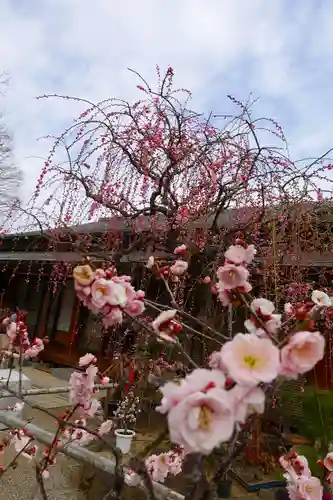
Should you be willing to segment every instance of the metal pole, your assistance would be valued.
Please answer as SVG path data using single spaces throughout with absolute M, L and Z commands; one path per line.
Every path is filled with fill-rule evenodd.
M 16 393 L 17 397 L 23 396 L 55 394 L 67 393 L 70 391 L 70 387 L 54 387 L 50 388 L 39 388 L 24 390 L 22 390 L 20 394 Z M 108 390 L 116 387 L 119 385 L 116 383 L 109 383 L 104 385 L 100 384 L 95 385 L 94 388 L 100 390 Z M 14 396 L 13 391 L 9 392 L 5 390 L 0 390 L 0 398 L 3 397 Z M 0 385 L 4 387 L 6 384 L 1 384 Z
M 107 459 L 94 453 L 75 443 L 65 443 L 59 445 L 57 448 L 58 451 L 79 462 L 103 471 L 113 475 L 115 467 L 115 459 Z M 18 429 L 25 429 L 29 435 L 44 445 L 49 446 L 52 444 L 54 435 L 32 424 L 22 420 L 16 416 L 13 412 L 0 411 L 0 422 L 8 427 Z M 153 482 L 154 491 L 158 499 L 163 500 L 184 500 L 184 496 L 174 491 L 159 483 Z M 140 483 L 140 488 L 144 489 L 143 482 Z M 128 469 L 124 468 L 125 473 Z

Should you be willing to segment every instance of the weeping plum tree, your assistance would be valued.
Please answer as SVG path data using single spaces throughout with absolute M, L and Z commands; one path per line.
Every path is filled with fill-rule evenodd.
M 37 214 L 40 192 L 47 193 L 45 210 L 58 228 L 102 218 L 120 217 L 133 231 L 136 236 L 130 247 L 125 250 L 119 237 L 107 242 L 108 248 L 115 251 L 115 260 L 123 253 L 147 247 L 148 241 L 164 249 L 171 237 L 171 247 L 180 234 L 200 250 L 207 242 L 219 246 L 228 233 L 234 234 L 249 227 L 253 230 L 269 209 L 313 199 L 315 193 L 322 197 L 321 184 L 326 186 L 325 198 L 331 198 L 331 181 L 326 174 L 328 166 L 324 161 L 329 152 L 317 160 L 294 162 L 287 155 L 287 143 L 281 127 L 272 119 L 254 117 L 254 102 L 243 103 L 228 95 L 236 114 L 212 113 L 206 116 L 190 109 L 191 92 L 173 87 L 174 71 L 170 66 L 163 75 L 157 67 L 157 83 L 153 87 L 139 74 L 132 71 L 138 80 L 137 88 L 142 97 L 134 103 L 111 97 L 96 104 L 82 98 L 54 95 L 43 96 L 77 101 L 84 109 L 74 121 L 55 141 L 50 154 L 41 172 L 30 213 Z M 105 244 L 104 239 L 98 246 L 101 251 Z M 152 229 L 147 236 L 147 229 Z

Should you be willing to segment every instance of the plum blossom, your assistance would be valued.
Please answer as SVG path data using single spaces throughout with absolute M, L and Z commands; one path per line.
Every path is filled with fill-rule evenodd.
M 94 416 L 94 415 L 100 407 L 100 402 L 92 396 L 95 391 L 94 384 L 98 371 L 92 360 L 97 358 L 90 354 L 88 354 L 81 358 L 79 362 L 84 369 L 84 371 L 77 372 L 73 372 L 70 377 L 69 382 L 70 389 L 69 394 L 69 401 L 71 405 L 78 406 L 78 413 L 80 413 L 84 416 Z M 85 365 L 81 364 L 89 362 L 91 364 Z
M 88 353 L 79 359 L 79 366 L 81 367 L 85 367 L 91 364 L 92 363 L 96 363 L 97 359 L 93 354 L 89 353 Z
M 95 307 L 101 308 L 107 304 L 114 306 L 126 306 L 127 301 L 127 297 L 125 288 L 122 284 L 114 282 L 113 280 L 107 280 L 103 278 L 97 280 L 92 284 L 91 289 L 92 302 Z
M 184 244 L 177 246 L 174 250 L 174 254 L 177 255 L 182 255 L 186 253 L 187 251 L 187 246 Z
M 131 470 L 128 470 L 124 475 L 124 481 L 127 486 L 131 487 L 135 487 L 139 485 L 141 480 L 139 474 L 138 474 Z
M 154 454 L 148 457 L 145 462 L 146 467 L 150 476 L 153 481 L 164 482 L 169 472 L 170 457 L 167 453 L 163 453 L 159 455 Z
M 301 331 L 294 334 L 289 340 L 288 344 L 281 349 L 281 374 L 289 378 L 297 378 L 298 375 L 305 373 L 313 369 L 317 362 L 324 358 L 325 341 L 324 337 L 318 332 Z
M 287 488 L 290 500 L 321 500 L 323 495 L 323 488 L 319 479 L 319 478 L 312 476 L 299 475 L 299 476 L 287 478 Z
M 287 316 L 290 316 L 294 314 L 294 309 L 293 305 L 289 302 L 284 304 L 284 311 Z
M 250 264 L 253 260 L 257 252 L 254 245 L 248 245 L 244 242 L 240 240 L 237 240 L 235 245 L 231 245 L 227 250 L 224 255 L 227 261 L 234 264 L 238 265 L 243 264 Z
M 324 466 L 325 466 L 328 471 L 333 472 L 333 452 L 329 452 L 326 456 L 324 460 L 323 461 Z
M 182 464 L 184 456 L 183 450 L 178 451 L 171 451 L 164 453 L 158 455 L 154 454 L 148 457 L 145 462 L 148 472 L 152 480 L 161 482 L 165 482 L 164 481 L 168 474 L 175 475 L 179 474 L 182 470 Z
M 154 267 L 155 261 L 154 257 L 152 256 L 151 255 L 148 259 L 146 266 L 147 269 L 152 269 Z
M 321 291 L 316 290 L 312 292 L 311 299 L 316 305 L 323 307 L 328 307 L 332 306 L 332 300 L 326 293 Z
M 95 278 L 95 274 L 91 267 L 87 264 L 86 265 L 76 266 L 73 271 L 73 277 L 75 281 L 79 286 L 84 287 L 88 286 L 93 282 Z
M 234 430 L 234 416 L 230 407 L 230 398 L 226 390 L 218 388 L 212 388 L 205 393 L 201 392 L 197 392 L 186 397 L 175 406 L 168 413 L 168 421 L 169 433 L 171 442 L 184 446 L 185 452 L 197 452 L 207 455 L 218 445 L 230 439 Z
M 102 319 L 103 325 L 107 328 L 113 326 L 117 324 L 121 324 L 123 319 L 123 313 L 121 309 L 117 307 L 111 307 L 108 312 L 103 315 L 103 321 Z
M 183 398 L 195 393 L 201 392 L 205 393 L 215 387 L 223 389 L 225 385 L 225 376 L 220 370 L 212 370 L 201 368 L 197 368 L 178 383 L 172 382 L 168 382 L 160 388 L 160 390 L 163 396 L 160 406 L 155 409 L 161 413 L 166 413 L 180 402 Z
M 255 256 L 257 253 L 257 251 L 254 245 L 253 244 L 249 244 L 245 250 L 245 260 L 244 258 L 245 263 L 250 264 L 253 260 Z
M 241 266 L 237 266 L 233 264 L 226 264 L 218 268 L 217 273 L 218 278 L 221 286 L 224 290 L 231 290 L 236 288 L 245 286 L 247 282 L 249 275 L 249 271 L 245 267 Z
M 130 301 L 124 309 L 127 314 L 134 317 L 137 316 L 141 315 L 144 312 L 145 308 L 144 302 L 141 300 L 135 300 L 137 299 Z
M 180 260 L 176 260 L 170 268 L 170 272 L 174 275 L 176 276 L 180 276 L 184 274 L 187 270 L 188 268 L 188 264 L 186 261 Z
M 224 371 L 226 371 L 222 361 L 221 351 L 215 351 L 211 353 L 211 354 L 208 361 L 209 367 L 212 368 L 218 369 Z
M 246 261 L 245 260 L 246 251 L 244 247 L 240 245 L 231 245 L 227 250 L 224 255 L 227 260 L 229 262 L 237 265 L 242 264 Z
M 111 419 L 104 421 L 100 426 L 98 430 L 98 434 L 102 436 L 107 434 L 113 429 L 115 424 L 114 423 Z
M 217 282 L 215 286 L 218 297 L 223 306 L 227 307 L 230 304 L 236 305 L 241 303 L 240 299 L 235 292 L 243 293 L 247 293 L 251 291 L 252 287 L 249 282 L 245 282 L 242 287 L 237 287 L 233 290 L 225 289 L 222 282 Z
M 228 371 L 229 376 L 238 383 L 251 386 L 263 382 L 267 383 L 273 381 L 278 375 L 280 368 L 280 356 L 279 349 L 274 345 L 270 339 L 264 338 L 260 338 L 253 334 L 243 334 L 239 333 L 232 340 L 225 343 L 221 349 L 222 362 Z
M 169 343 L 176 343 L 176 336 L 180 333 L 181 329 L 181 324 L 175 321 L 174 319 L 177 313 L 177 310 L 170 310 L 162 311 L 155 319 L 152 323 L 152 327 L 159 339 Z
M 250 307 L 254 314 L 251 315 L 249 319 L 244 322 L 244 325 L 248 331 L 252 333 L 259 328 L 263 329 L 262 323 L 264 325 L 265 329 L 268 333 L 275 334 L 279 329 L 281 325 L 281 314 L 273 314 L 275 308 L 274 304 L 270 301 L 264 298 L 259 298 L 254 300 L 253 300 Z
M 265 395 L 262 389 L 258 387 L 250 387 L 242 385 L 236 384 L 228 393 L 231 399 L 236 422 L 245 423 L 247 417 L 254 413 L 262 414 L 265 409 Z

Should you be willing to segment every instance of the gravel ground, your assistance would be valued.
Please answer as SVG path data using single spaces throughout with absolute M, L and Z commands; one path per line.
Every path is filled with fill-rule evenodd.
M 25 457 L 20 457 L 17 469 L 9 469 L 1 479 L 0 496 L 0 500 L 39 500 L 43 498 L 40 493 L 35 476 L 35 470 L 32 464 Z M 59 454 L 57 459 L 57 463 L 50 469 L 50 478 L 44 481 L 47 494 L 48 500 L 83 500 L 84 496 L 78 491 L 79 475 L 80 465 L 64 456 Z M 32 410 L 28 410 L 23 417 L 32 419 L 32 423 L 52 432 L 55 428 L 53 419 L 39 411 Z M 1 463 L 5 466 L 16 453 L 11 446 L 2 458 Z M 59 409 L 58 412 L 62 413 L 64 409 Z M 5 434 L 5 431 L 0 434 Z

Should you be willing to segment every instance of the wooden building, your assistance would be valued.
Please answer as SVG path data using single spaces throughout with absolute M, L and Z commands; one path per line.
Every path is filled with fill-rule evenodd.
M 6 310 L 24 309 L 28 312 L 27 319 L 30 336 L 48 337 L 50 341 L 43 354 L 43 361 L 68 366 L 75 366 L 80 356 L 88 351 L 97 355 L 101 369 L 110 364 L 110 353 L 106 352 L 107 345 L 101 341 L 103 331 L 101 324 L 88 310 L 80 305 L 76 297 L 72 277 L 72 267 L 82 261 L 82 254 L 74 250 L 78 237 L 86 246 L 86 250 L 95 262 L 111 260 L 111 252 L 116 238 L 121 238 L 124 249 L 130 247 L 133 235 L 133 231 L 122 218 L 112 218 L 49 233 L 35 232 L 7 235 L 2 238 L 0 249 L 0 309 L 3 318 Z M 285 252 L 285 237 L 279 227 L 274 227 L 275 235 L 281 237 L 281 244 L 277 243 L 277 253 L 271 256 L 279 258 L 279 274 L 297 266 L 306 271 L 305 276 L 317 280 L 319 271 L 320 279 L 329 280 L 331 286 L 333 255 L 326 243 L 328 226 L 329 232 L 333 226 L 333 217 L 325 218 L 326 229 L 321 225 L 327 211 L 320 218 L 321 223 L 313 225 L 313 220 L 308 221 L 308 216 L 299 218 L 301 226 L 293 224 L 291 230 L 286 226 L 285 232 L 288 236 L 288 248 L 298 248 L 300 252 Z M 144 251 L 137 250 L 120 260 L 118 272 L 133 275 L 135 288 L 139 288 L 142 284 L 143 269 L 149 255 L 161 251 L 156 248 L 145 248 Z M 331 341 L 329 332 L 329 347 L 326 351 L 325 359 L 316 370 L 315 377 L 320 387 L 333 387 L 332 354 Z M 316 225 L 324 239 L 309 247 L 311 252 L 305 251 L 309 246 L 309 226 L 313 234 Z M 263 227 L 263 237 L 265 241 L 272 228 Z M 141 231 L 149 234 L 151 227 L 147 221 Z M 222 223 L 231 225 L 233 221 L 230 215 Z M 147 282 L 142 285 L 147 291 Z M 149 291 L 154 296 L 156 290 Z
M 8 311 L 13 311 L 17 308 L 27 311 L 28 332 L 31 337 L 48 337 L 50 341 L 46 346 L 42 356 L 44 361 L 67 366 L 75 366 L 80 356 L 89 350 L 97 355 L 101 368 L 108 364 L 101 340 L 102 327 L 99 321 L 85 308 L 80 305 L 76 297 L 72 275 L 73 266 L 82 261 L 82 254 L 73 251 L 73 233 L 82 236 L 89 235 L 89 248 L 93 253 L 94 241 L 100 242 L 104 235 L 112 234 L 127 239 L 128 232 L 117 219 L 73 227 L 69 231 L 61 231 L 56 239 L 41 231 L 9 235 L 2 238 L 0 250 L 0 300 L 1 320 Z M 122 272 L 131 272 L 133 255 L 121 262 Z M 103 255 L 99 259 L 108 260 L 107 244 L 103 244 Z M 143 262 L 146 256 L 136 252 L 134 258 Z M 94 263 L 98 264 L 97 257 Z

